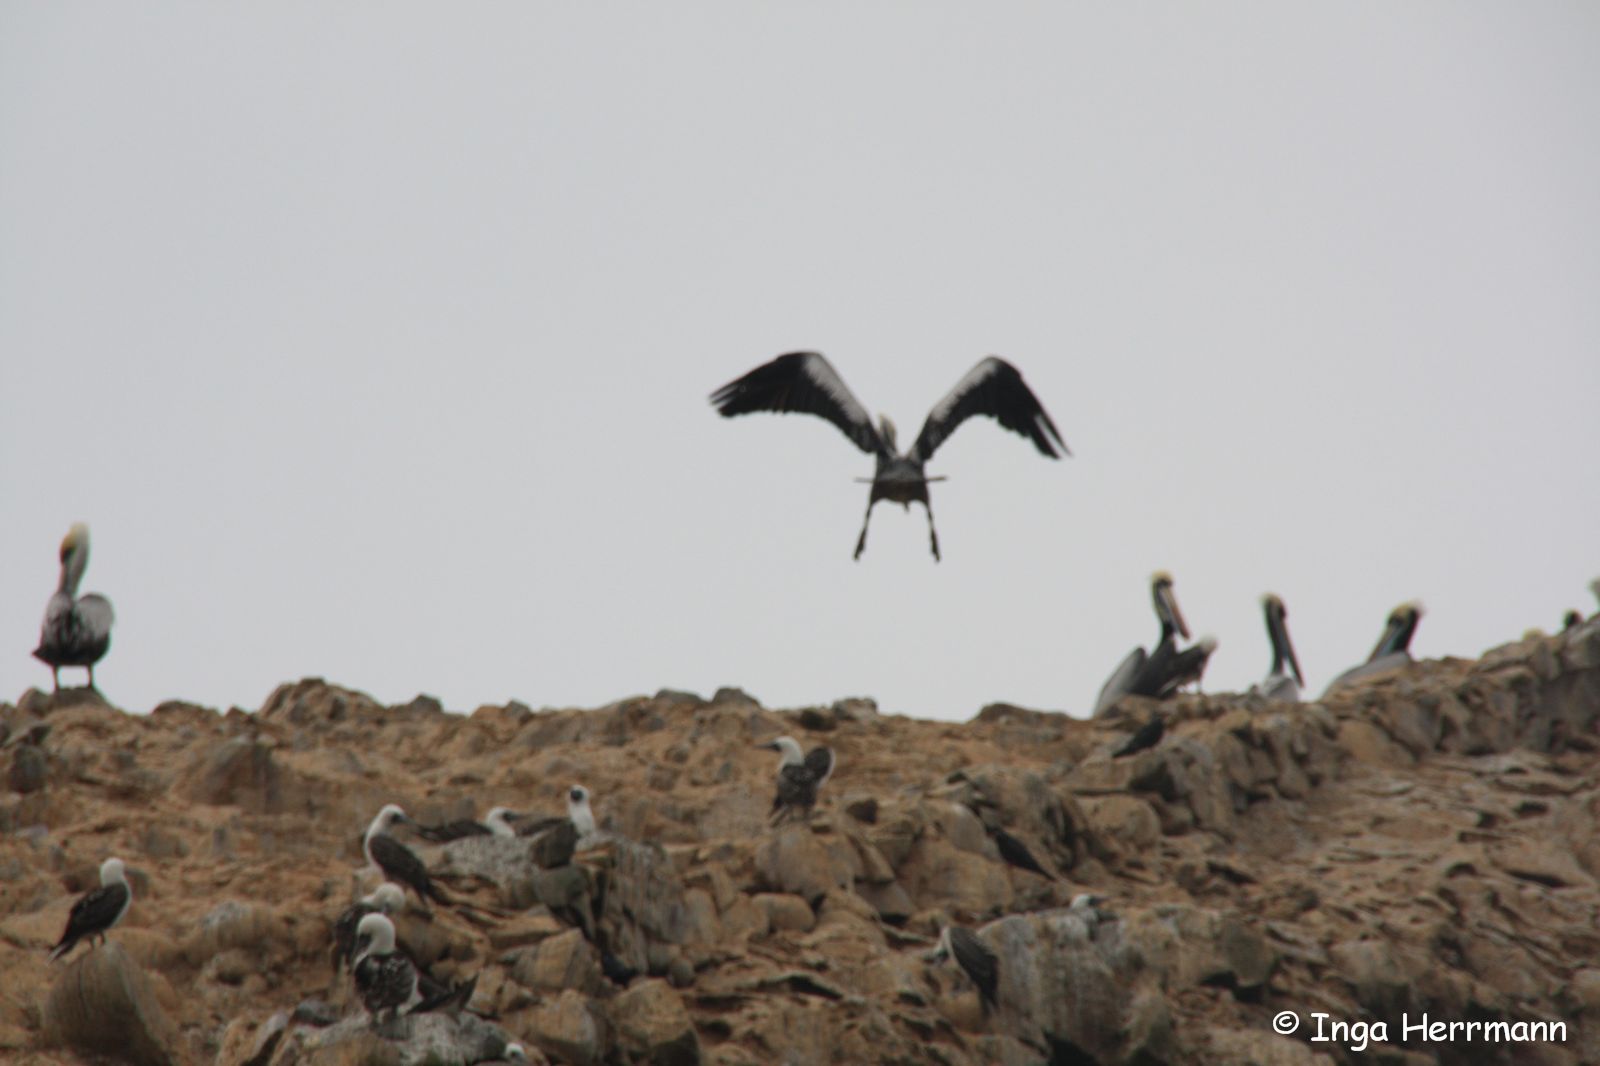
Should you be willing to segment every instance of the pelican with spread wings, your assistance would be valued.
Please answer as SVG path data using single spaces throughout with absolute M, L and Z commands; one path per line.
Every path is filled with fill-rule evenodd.
M 993 355 L 980 360 L 930 412 L 909 452 L 898 453 L 895 425 L 884 415 L 876 425 L 827 359 L 817 352 L 792 352 L 765 363 L 711 394 L 711 402 L 725 418 L 758 411 L 809 413 L 823 417 L 839 428 L 859 449 L 877 458 L 867 511 L 853 557 L 858 559 L 865 547 L 872 507 L 882 499 L 900 503 L 906 508 L 919 501 L 927 511 L 931 550 L 936 562 L 940 556 L 927 485 L 943 478 L 926 476 L 924 467 L 936 450 L 969 416 L 985 415 L 996 419 L 1003 427 L 1031 440 L 1040 453 L 1052 459 L 1071 454 L 1046 411 L 1013 365 Z

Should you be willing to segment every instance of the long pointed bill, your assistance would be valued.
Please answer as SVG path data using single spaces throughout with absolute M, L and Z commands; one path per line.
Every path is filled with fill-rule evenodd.
M 1281 608 L 1271 612 L 1271 625 L 1274 643 L 1277 650 L 1289 667 L 1297 683 L 1303 688 L 1305 683 L 1287 628 L 1285 614 Z
M 1391 614 L 1386 623 L 1384 631 L 1369 657 L 1369 662 L 1374 661 L 1397 650 L 1399 642 L 1403 639 L 1405 631 L 1405 621 L 1396 614 Z
M 1161 586 L 1157 593 L 1158 603 L 1158 611 L 1169 624 L 1185 639 L 1189 639 L 1190 633 L 1179 608 L 1171 584 L 1166 584 Z

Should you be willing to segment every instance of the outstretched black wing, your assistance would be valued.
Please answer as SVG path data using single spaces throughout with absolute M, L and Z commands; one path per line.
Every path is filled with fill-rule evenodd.
M 775 815 L 786 809 L 797 809 L 808 810 L 816 804 L 817 776 L 803 763 L 790 763 L 780 768 L 776 792 L 771 813 Z
M 762 411 L 781 413 L 809 413 L 823 417 L 838 427 L 861 451 L 889 458 L 887 447 L 873 424 L 869 413 L 854 396 L 826 358 L 817 352 L 795 352 L 779 356 L 712 393 L 711 401 L 724 417 Z
M 428 826 L 420 825 L 416 826 L 417 833 L 423 838 L 434 843 L 446 843 L 471 836 L 492 835 L 492 830 L 487 826 L 474 820 L 457 820 L 438 825 Z
M 818 746 L 804 756 L 804 765 L 811 773 L 815 781 L 815 787 L 819 789 L 828 779 L 832 774 L 835 764 L 835 756 L 832 750 L 825 746 Z
M 1112 753 L 1113 758 L 1121 758 L 1154 747 L 1164 735 L 1165 723 L 1164 719 L 1158 711 L 1149 721 L 1134 733 L 1128 741 Z
M 998 961 L 996 956 L 979 938 L 976 934 L 962 926 L 950 926 L 949 931 L 951 948 L 958 964 L 977 987 L 985 1003 L 991 1007 L 997 1005 L 998 976 Z
M 909 455 L 914 461 L 925 462 L 962 422 L 974 415 L 994 417 L 1003 427 L 1030 439 L 1042 455 L 1058 459 L 1057 445 L 1064 454 L 1071 454 L 1049 416 L 1013 365 L 994 355 L 982 360 L 931 410 Z

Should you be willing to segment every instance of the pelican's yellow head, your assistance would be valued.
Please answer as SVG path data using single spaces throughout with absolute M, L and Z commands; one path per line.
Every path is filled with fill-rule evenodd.
M 60 559 L 64 564 L 70 555 L 81 550 L 86 551 L 89 543 L 89 531 L 86 523 L 78 522 L 72 525 L 62 541 L 60 547 Z

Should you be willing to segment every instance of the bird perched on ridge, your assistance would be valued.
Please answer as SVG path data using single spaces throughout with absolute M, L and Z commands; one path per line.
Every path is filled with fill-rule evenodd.
M 858 559 L 864 550 L 872 507 L 882 499 L 900 503 L 908 510 L 911 503 L 920 502 L 927 512 L 931 552 L 937 562 L 940 554 L 927 485 L 942 478 L 927 476 L 924 468 L 937 449 L 966 419 L 976 414 L 995 418 L 1001 426 L 1030 439 L 1041 454 L 1052 459 L 1071 454 L 1046 411 L 1013 365 L 993 355 L 982 359 L 932 408 L 914 444 L 904 455 L 898 453 L 894 423 L 882 415 L 876 428 L 866 408 L 856 399 L 828 360 L 818 352 L 794 352 L 776 357 L 717 390 L 710 398 L 722 416 L 731 417 L 752 412 L 811 413 L 831 421 L 861 450 L 876 458 L 866 515 L 853 557 Z
M 1137 646 L 1127 655 L 1104 685 L 1095 703 L 1094 714 L 1101 715 L 1125 695 L 1132 693 L 1136 681 L 1144 675 L 1147 661 L 1153 658 L 1164 666 L 1177 652 L 1177 636 L 1187 640 L 1190 634 L 1176 600 L 1171 573 L 1159 569 L 1151 575 L 1150 584 L 1152 605 L 1160 626 L 1160 634 L 1157 642 L 1148 654 L 1143 646 Z
M 504 806 L 494 806 L 486 813 L 482 822 L 469 819 L 457 820 L 437 825 L 414 824 L 417 835 L 433 843 L 446 843 L 472 836 L 496 836 L 509 838 L 517 835 L 511 823 L 519 819 L 519 815 Z
M 1112 753 L 1112 758 L 1122 758 L 1153 747 L 1158 744 L 1164 734 L 1165 720 L 1160 712 L 1156 711 L 1125 743 Z
M 336 919 L 333 928 L 334 942 L 331 958 L 332 965 L 336 973 L 345 964 L 351 961 L 355 951 L 358 926 L 362 918 L 374 913 L 393 915 L 403 910 L 405 903 L 404 890 L 393 882 L 385 881 L 373 892 L 347 907 Z
M 449 906 L 454 903 L 432 880 L 426 866 L 418 856 L 389 833 L 395 824 L 414 824 L 397 804 L 386 804 L 369 826 L 364 838 L 364 852 L 368 861 L 381 870 L 387 879 L 412 890 L 423 901 L 430 899 Z
M 352 969 L 355 986 L 363 1004 L 376 1025 L 383 1011 L 389 1011 L 391 1019 L 398 1016 L 402 1009 L 418 1001 L 418 973 L 412 961 L 403 953 L 396 950 L 394 926 L 382 913 L 371 913 L 362 917 L 357 927 L 355 958 Z
M 592 811 L 590 792 L 582 784 L 573 784 L 566 794 L 567 815 L 541 819 L 518 829 L 518 835 L 532 838 L 532 855 L 536 864 L 543 869 L 552 869 L 569 864 L 578 849 L 589 846 L 598 839 L 596 819 Z
M 60 690 L 59 670 L 64 667 L 87 667 L 89 688 L 94 688 L 94 667 L 107 653 L 114 616 L 110 602 L 104 595 L 93 593 L 77 596 L 89 557 L 89 530 L 84 523 L 74 523 L 62 541 L 59 550 L 61 570 L 57 591 L 48 600 L 38 647 L 31 654 L 52 668 L 54 688 Z
M 947 925 L 942 929 L 937 947 L 925 956 L 926 962 L 935 963 L 953 957 L 961 969 L 978 989 L 985 1013 L 998 1006 L 999 963 L 997 957 L 974 932 L 960 925 Z
M 1265 620 L 1273 655 L 1268 675 L 1261 683 L 1252 686 L 1250 691 L 1273 701 L 1298 702 L 1304 682 L 1294 649 L 1289 637 L 1286 620 L 1286 609 L 1281 598 L 1269 592 L 1262 599 Z
M 86 938 L 103 943 L 107 932 L 123 918 L 132 902 L 132 893 L 126 879 L 123 859 L 112 857 L 102 863 L 99 871 L 100 885 L 79 898 L 70 911 L 66 927 L 60 939 L 50 952 L 49 959 L 53 961 L 65 957 L 80 940 Z
M 1413 600 L 1399 605 L 1388 615 L 1383 632 L 1366 661 L 1341 673 L 1326 687 L 1325 695 L 1346 684 L 1393 670 L 1413 661 L 1408 648 L 1424 612 L 1422 602 Z
M 780 824 L 796 814 L 809 819 L 821 787 L 831 777 L 835 764 L 835 755 L 827 746 L 819 746 L 804 755 L 798 742 L 792 737 L 785 735 L 757 746 L 764 749 L 778 751 L 780 759 L 776 792 L 769 818 L 774 824 Z
M 1036 859 L 1023 841 L 1002 828 L 996 827 L 990 830 L 990 834 L 1003 861 L 1010 865 L 1033 873 L 1045 878 L 1055 880 L 1054 875 L 1047 871 Z

